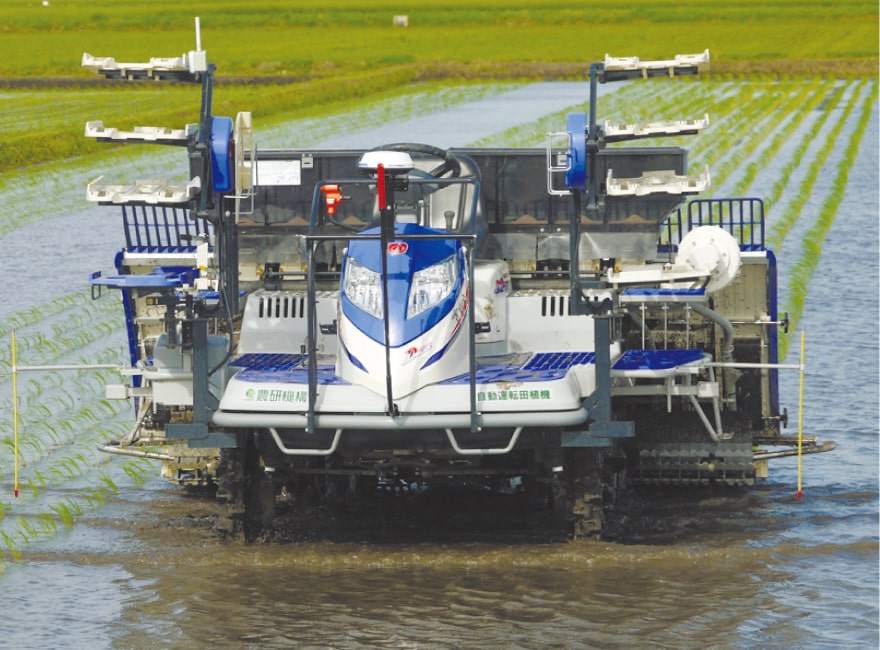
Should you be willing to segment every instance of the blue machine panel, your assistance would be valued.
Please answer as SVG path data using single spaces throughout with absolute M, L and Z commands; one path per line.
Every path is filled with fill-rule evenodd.
M 698 361 L 704 356 L 703 350 L 693 349 L 685 350 L 627 350 L 613 365 L 612 369 L 625 371 L 630 370 L 669 370 L 676 367 Z

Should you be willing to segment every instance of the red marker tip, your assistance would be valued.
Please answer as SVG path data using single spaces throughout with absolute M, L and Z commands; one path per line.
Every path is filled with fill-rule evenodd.
M 18 488 L 17 490 L 16 488 L 14 491 L 14 497 L 17 498 L 18 498 L 19 492 Z
M 802 493 L 803 492 L 799 491 L 797 493 L 797 499 L 800 500 L 802 499 Z

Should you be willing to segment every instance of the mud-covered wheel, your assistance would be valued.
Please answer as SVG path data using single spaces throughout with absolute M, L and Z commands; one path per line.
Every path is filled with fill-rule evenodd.
M 584 449 L 574 449 L 567 453 L 563 471 L 555 475 L 552 484 L 553 508 L 556 519 L 572 539 L 587 539 L 601 537 L 603 530 L 604 494 L 603 481 L 603 458 L 596 450 Z
M 221 449 L 220 460 L 217 467 L 217 486 L 216 497 L 220 505 L 221 511 L 218 518 L 217 529 L 220 534 L 229 538 L 244 538 L 244 524 L 245 508 L 243 483 L 244 479 L 244 449 Z
M 328 472 L 323 478 L 321 488 L 321 502 L 324 507 L 333 512 L 342 512 L 346 510 L 349 497 L 353 493 L 352 476 L 335 473 L 343 467 L 344 463 L 340 457 L 333 455 L 325 459 L 324 463 Z
M 597 478 L 593 480 L 581 479 L 575 482 L 571 497 L 572 523 L 572 535 L 574 539 L 596 538 L 601 536 L 603 531 L 603 502 L 601 481 Z
M 271 525 L 275 515 L 275 488 L 272 476 L 265 471 L 254 438 L 254 434 L 248 434 L 245 447 L 221 450 L 221 459 L 218 468 L 218 482 L 217 497 L 222 507 L 222 513 L 218 520 L 218 531 L 225 536 L 246 541 L 252 541 Z

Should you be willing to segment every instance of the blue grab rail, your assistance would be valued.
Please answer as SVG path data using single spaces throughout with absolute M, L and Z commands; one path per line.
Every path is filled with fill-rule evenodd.
M 742 251 L 748 252 L 765 250 L 765 216 L 763 200 L 756 198 L 694 199 L 687 204 L 687 218 L 685 223 L 683 207 L 671 213 L 661 225 L 659 250 L 666 252 L 676 249 L 677 245 L 688 231 L 697 227 L 707 225 L 719 226 L 731 234 L 738 242 Z
M 191 219 L 184 209 L 160 206 L 123 206 L 122 211 L 126 250 L 133 253 L 195 253 L 199 237 L 210 237 L 214 228 L 208 221 L 199 219 Z

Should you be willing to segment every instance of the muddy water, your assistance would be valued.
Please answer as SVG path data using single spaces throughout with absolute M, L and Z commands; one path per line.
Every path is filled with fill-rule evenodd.
M 648 643 L 655 647 L 870 647 L 876 635 L 876 492 L 843 487 L 808 490 L 807 502 L 797 503 L 788 486 L 769 485 L 747 496 L 709 495 L 686 499 L 687 509 L 659 498 L 665 521 L 662 532 L 644 531 L 640 544 L 540 541 L 533 528 L 527 537 L 510 529 L 476 535 L 470 529 L 481 527 L 481 513 L 472 512 L 429 524 L 411 511 L 385 534 L 373 531 L 368 541 L 351 538 L 334 525 L 298 543 L 249 546 L 221 543 L 212 536 L 207 510 L 154 484 L 136 494 L 125 494 L 105 511 L 39 551 L 33 549 L 3 580 L 5 618 L 15 640 L 53 645 L 61 638 L 68 647 L 312 647 L 316 648 L 629 647 Z M 420 531 L 406 530 L 412 520 L 422 520 Z
M 617 647 L 756 648 L 877 648 L 878 642 L 878 321 L 877 165 L 879 133 L 876 108 L 840 213 L 828 238 L 805 305 L 804 324 L 808 332 L 807 432 L 838 441 L 838 451 L 805 460 L 804 499 L 795 499 L 796 461 L 776 461 L 767 483 L 747 492 L 657 493 L 644 501 L 624 543 L 562 542 L 546 527 L 542 512 L 524 509 L 515 497 L 490 499 L 478 493 L 437 493 L 405 498 L 381 497 L 348 515 L 316 511 L 314 521 L 298 524 L 284 544 L 242 545 L 223 542 L 212 533 L 213 507 L 154 478 L 138 488 L 122 485 L 117 497 L 83 515 L 69 532 L 23 549 L 19 560 L 5 562 L 0 580 L 0 647 L 137 648 L 218 647 L 289 648 L 594 648 Z M 783 399 L 793 414 L 797 401 L 797 377 L 783 374 Z

